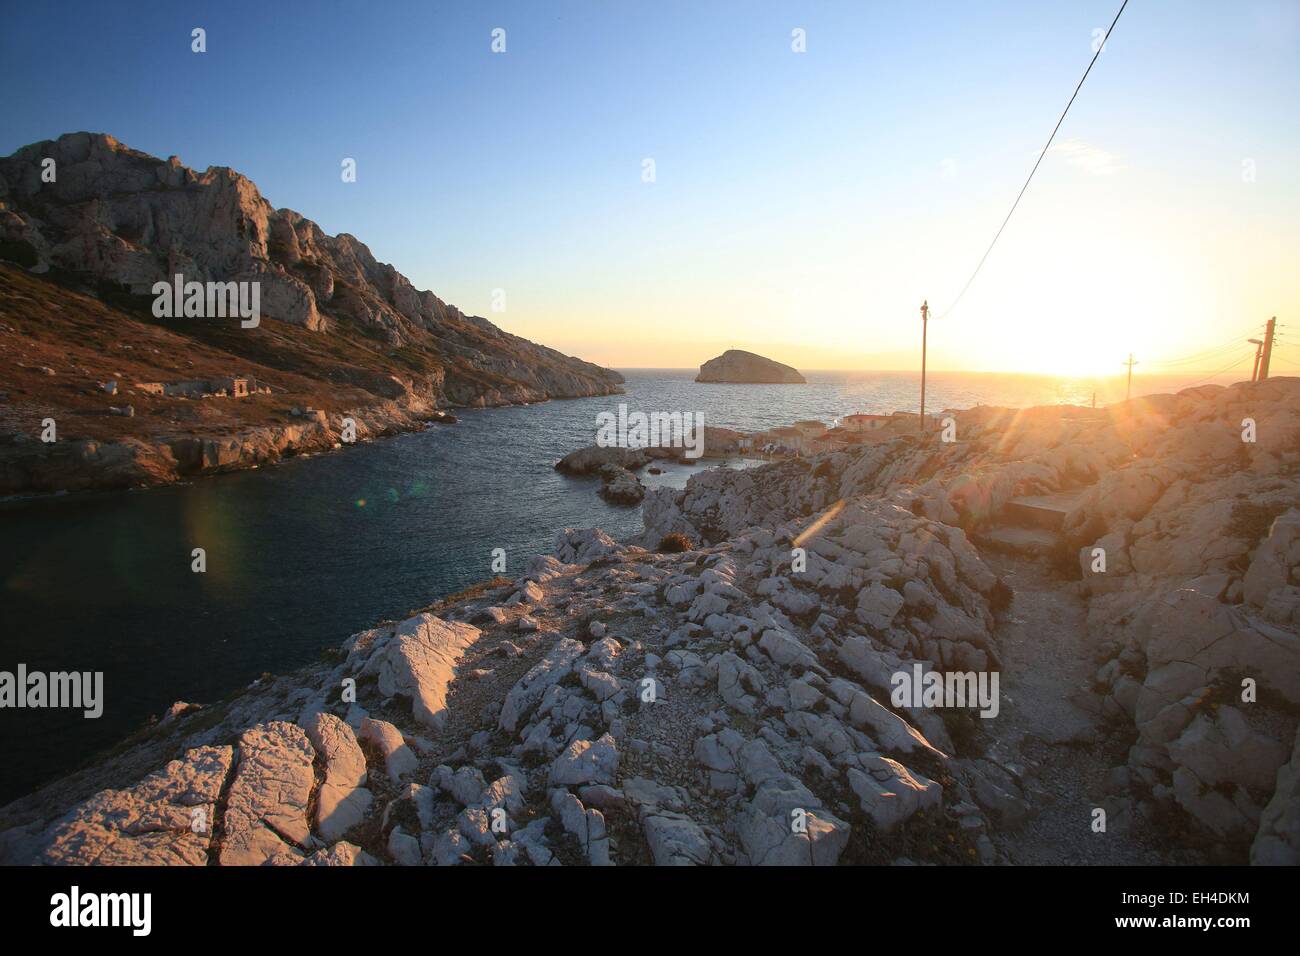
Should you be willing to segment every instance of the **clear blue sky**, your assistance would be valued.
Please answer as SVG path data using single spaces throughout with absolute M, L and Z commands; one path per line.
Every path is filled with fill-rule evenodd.
M 421 287 L 532 338 L 614 365 L 693 365 L 727 345 L 774 346 L 806 367 L 835 367 L 837 353 L 906 362 L 921 297 L 941 308 L 956 294 L 993 233 L 1091 54 L 1092 31 L 1109 23 L 1120 0 L 983 3 L 763 2 L 289 3 L 98 2 L 8 4 L 0 37 L 0 153 L 75 129 L 108 132 L 130 146 L 198 168 L 226 164 L 251 177 L 271 203 L 300 210 L 330 232 L 352 232 Z M 1300 303 L 1295 267 L 1300 258 L 1300 4 L 1292 0 L 1132 0 L 1111 40 L 1000 247 L 936 346 L 940 367 L 1034 368 L 1042 353 L 1010 344 L 1032 334 L 1045 314 L 1105 318 L 1106 350 L 1184 353 Z M 358 183 L 340 182 L 341 158 L 357 159 Z M 208 53 L 190 52 L 192 27 L 206 28 Z M 507 53 L 490 52 L 492 28 L 507 30 Z M 792 53 L 790 31 L 807 30 L 807 54 Z M 506 289 L 507 312 L 490 312 L 492 289 Z M 640 181 L 645 157 L 656 160 L 657 183 Z M 1258 175 L 1247 185 L 1239 173 L 1248 158 Z

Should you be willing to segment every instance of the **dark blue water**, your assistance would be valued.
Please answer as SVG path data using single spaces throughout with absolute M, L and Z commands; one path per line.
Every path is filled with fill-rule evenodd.
M 811 375 L 809 386 L 695 385 L 689 372 L 628 371 L 627 395 L 460 413 L 460 422 L 276 466 L 143 491 L 57 497 L 0 503 L 0 670 L 103 671 L 105 715 L 92 721 L 70 711 L 0 710 L 0 802 L 22 795 L 47 779 L 77 767 L 177 700 L 213 702 L 267 672 L 282 673 L 299 667 L 359 629 L 418 608 L 490 576 L 493 548 L 507 550 L 507 574 L 518 574 L 529 554 L 551 551 L 557 529 L 599 526 L 617 538 L 641 531 L 640 511 L 607 505 L 596 493 L 599 480 L 565 477 L 552 468 L 570 450 L 592 443 L 598 414 L 626 401 L 633 410 L 703 412 L 707 424 L 753 429 L 862 411 L 883 412 L 916 407 L 917 377 L 905 374 Z M 1042 378 L 940 374 L 930 380 L 931 407 L 1083 401 L 1089 385 Z M 673 465 L 664 476 L 641 476 L 647 484 L 681 485 L 702 466 Z M 191 572 L 191 550 L 206 549 L 207 573 Z
M 42 779 L 70 768 L 179 699 L 211 702 L 269 672 L 287 672 L 380 618 L 396 616 L 491 576 L 492 549 L 506 548 L 508 573 L 519 573 L 528 554 L 550 550 L 557 527 L 600 525 L 622 536 L 640 530 L 639 510 L 614 508 L 596 494 L 599 480 L 564 478 L 551 467 L 564 454 L 589 441 L 600 400 L 586 399 L 537 406 L 465 412 L 458 423 L 269 467 L 157 489 L 11 502 L 0 508 L 2 612 L 0 669 L 104 671 L 106 709 L 96 721 L 66 711 L 0 710 L 0 802 L 22 794 Z M 205 548 L 207 572 L 191 572 L 191 550 Z

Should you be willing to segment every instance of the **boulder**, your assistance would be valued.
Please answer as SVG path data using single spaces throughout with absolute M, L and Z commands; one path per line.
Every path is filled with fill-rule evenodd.
M 38 860 L 46 865 L 208 865 L 218 801 L 232 765 L 233 748 L 204 746 L 194 749 L 125 790 L 103 790 L 67 813 L 48 829 Z
M 652 808 L 643 813 L 642 825 L 653 862 L 659 866 L 680 866 L 707 865 L 710 861 L 712 852 L 708 837 L 696 822 L 686 815 L 675 811 Z
M 1300 732 L 1297 732 L 1289 761 L 1278 770 L 1273 796 L 1263 811 L 1258 829 L 1251 848 L 1250 861 L 1256 865 L 1300 865 Z
M 377 675 L 379 692 L 386 697 L 396 694 L 411 698 L 414 718 L 435 730 L 441 730 L 446 718 L 447 689 L 455 675 L 455 667 L 468 647 L 482 634 L 477 627 L 459 622 L 447 622 L 429 613 L 423 613 L 398 624 L 391 641 L 368 661 L 363 673 Z
M 564 564 L 587 565 L 598 559 L 622 552 L 624 548 L 598 528 L 586 529 L 578 529 L 566 528 L 557 534 L 555 550 L 555 557 Z
M 612 466 L 626 470 L 636 470 L 647 464 L 650 458 L 646 450 L 641 448 L 604 447 L 594 445 L 577 450 L 566 455 L 554 466 L 556 470 L 570 474 L 580 475 L 599 474 L 604 467 Z
M 646 489 L 635 475 L 625 468 L 608 464 L 599 471 L 604 483 L 599 493 L 606 500 L 614 504 L 631 505 L 639 504 L 645 495 Z
M 570 673 L 574 664 L 584 653 L 583 645 L 569 638 L 563 638 L 542 657 L 542 659 L 520 678 L 508 693 L 501 709 L 499 724 L 501 728 L 512 733 L 519 729 L 523 718 L 539 703 L 546 691 Z
M 938 807 L 942 799 L 942 786 L 920 774 L 915 774 L 894 760 L 878 755 L 861 755 L 862 769 L 851 767 L 846 770 L 848 784 L 859 799 L 862 810 L 883 830 L 890 830 L 921 810 Z
M 851 835 L 849 825 L 822 808 L 819 800 L 800 782 L 785 775 L 776 775 L 767 779 L 758 789 L 737 823 L 738 836 L 751 864 L 762 866 L 835 866 Z
M 381 864 L 378 860 L 355 845 L 342 840 L 330 847 L 318 850 L 305 859 L 301 865 L 308 866 L 377 866 Z
M 418 766 L 418 757 L 405 741 L 399 729 L 389 722 L 366 717 L 361 723 L 360 738 L 374 746 L 384 758 L 386 771 L 392 783 L 400 783 L 404 777 L 414 772 Z
M 305 722 L 304 728 L 310 741 L 325 761 L 325 774 L 318 793 L 314 827 L 322 838 L 331 843 L 338 840 L 352 828 L 363 820 L 372 800 L 372 793 L 363 786 L 367 777 L 367 767 L 364 755 L 350 726 L 332 714 L 318 712 Z
M 573 740 L 551 765 L 549 781 L 552 786 L 575 786 L 587 784 L 613 784 L 619 763 L 619 754 L 614 738 L 607 733 L 596 740 Z
M 238 766 L 228 794 L 219 859 L 220 865 L 293 865 L 301 862 L 311 835 L 307 812 L 315 782 L 314 764 L 316 753 L 305 732 L 298 726 L 281 721 L 272 721 L 252 728 L 242 734 L 238 746 Z
M 1268 536 L 1258 547 L 1243 580 L 1243 596 L 1247 602 L 1260 607 L 1266 605 L 1272 592 L 1299 583 L 1295 573 L 1300 566 L 1300 509 L 1293 508 L 1277 518 L 1270 527 Z

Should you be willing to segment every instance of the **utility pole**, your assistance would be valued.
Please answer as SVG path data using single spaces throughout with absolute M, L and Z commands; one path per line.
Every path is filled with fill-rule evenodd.
M 1252 338 L 1247 340 L 1249 344 L 1256 344 L 1257 348 L 1253 366 L 1251 383 L 1257 382 L 1263 346 L 1263 340 Z
M 926 369 L 927 332 L 928 324 L 928 300 L 924 300 L 921 309 L 921 314 L 923 326 L 922 370 L 921 385 L 920 414 L 920 429 L 923 436 L 925 432 L 925 403 Z
M 1259 371 L 1258 380 L 1262 381 L 1268 378 L 1272 347 L 1273 347 L 1276 318 L 1274 315 L 1267 323 Z
M 1128 367 L 1128 377 L 1126 391 L 1126 402 L 1130 400 L 1131 394 L 1132 369 L 1133 365 L 1138 364 L 1134 361 L 1132 353 L 1129 353 L 1128 361 L 1125 363 Z

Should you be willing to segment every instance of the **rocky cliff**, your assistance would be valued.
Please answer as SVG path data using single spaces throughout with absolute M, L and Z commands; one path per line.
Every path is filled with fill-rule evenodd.
M 532 557 L 523 573 L 350 637 L 328 662 L 263 682 L 214 708 L 179 708 L 107 759 L 0 810 L 0 861 L 53 863 L 557 865 L 561 864 L 1112 863 L 1300 862 L 1296 708 L 1300 697 L 1300 379 L 1152 397 L 1099 412 L 1068 408 L 955 411 L 956 441 L 902 439 L 744 471 L 712 470 L 646 497 L 644 539 L 620 545 L 596 529 L 560 531 L 553 554 Z M 942 674 L 1001 672 L 1001 706 L 992 716 L 892 699 L 897 674 L 915 669 Z M 1070 494 L 1053 553 L 1005 554 L 996 533 L 1019 500 Z M 1242 441 L 1242 419 L 1254 420 L 1256 441 Z
M 695 381 L 701 383 L 806 384 L 806 380 L 796 369 L 750 352 L 739 350 L 728 350 L 721 355 L 709 360 L 702 365 Z
M 507 404 L 616 393 L 622 380 L 619 374 L 509 334 L 418 289 L 352 235 L 327 236 L 314 222 L 291 210 L 272 208 L 250 180 L 225 167 L 201 172 L 127 148 L 106 134 L 75 133 L 25 147 L 0 160 L 0 260 L 9 260 L 0 283 L 0 343 L 7 360 L 0 380 L 8 435 L 31 438 L 45 417 L 56 418 L 65 437 L 102 446 L 129 438 L 148 445 L 144 452 L 114 449 L 111 458 L 166 457 L 172 439 L 138 422 L 122 436 L 123 422 L 105 422 L 110 407 L 150 405 L 147 396 L 129 391 L 133 382 L 194 377 L 197 362 L 213 375 L 254 375 L 271 386 L 276 407 L 311 406 L 337 419 L 350 412 L 366 419 L 387 402 L 383 417 L 396 427 L 407 427 L 439 407 Z M 241 328 L 237 319 L 154 318 L 152 285 L 178 274 L 187 282 L 257 282 L 263 320 L 256 328 Z M 60 487 L 59 468 L 41 457 L 69 451 L 26 446 L 16 452 L 11 441 L 0 453 L 0 492 Z M 254 412 L 248 422 L 240 413 L 196 435 L 229 442 L 268 416 Z M 129 471 L 131 484 L 176 470 L 162 460 Z M 121 383 L 113 402 L 80 400 L 107 380 Z M 171 402 L 147 410 L 170 418 Z

